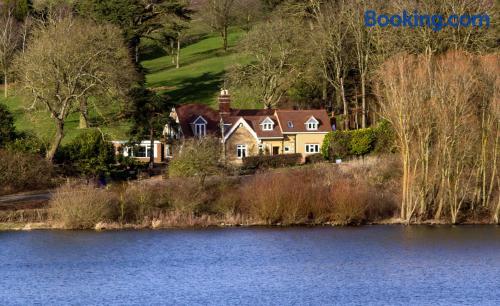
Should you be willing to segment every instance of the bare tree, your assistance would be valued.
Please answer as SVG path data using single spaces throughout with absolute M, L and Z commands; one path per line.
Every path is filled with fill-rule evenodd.
M 477 203 L 492 209 L 494 219 L 497 200 L 489 204 L 494 195 L 498 196 L 498 173 L 497 169 L 499 136 L 498 129 L 498 56 L 483 57 L 455 51 L 435 57 L 430 50 L 426 54 L 417 56 L 407 55 L 396 56 L 382 65 L 377 74 L 377 90 L 381 103 L 382 113 L 391 123 L 396 132 L 403 168 L 401 218 L 409 222 L 415 217 L 421 218 L 432 217 L 438 221 L 444 215 L 448 216 L 452 224 L 459 222 L 465 203 L 469 203 L 471 208 Z
M 228 48 L 228 29 L 230 25 L 232 25 L 235 19 L 234 12 L 234 8 L 235 0 L 207 0 L 202 9 L 202 15 L 205 20 L 209 26 L 213 28 L 215 31 L 219 32 L 223 40 L 223 48 L 226 52 Z
M 135 71 L 118 29 L 109 25 L 97 25 L 90 22 L 77 19 L 65 18 L 58 22 L 51 23 L 34 31 L 26 51 L 19 56 L 15 62 L 21 87 L 27 97 L 33 99 L 33 107 L 42 106 L 54 121 L 56 128 L 56 132 L 50 148 L 47 153 L 46 158 L 52 160 L 64 136 L 64 127 L 67 116 L 80 107 L 79 102 L 91 96 L 119 96 L 128 90 L 135 78 Z
M 348 41 L 350 29 L 347 22 L 350 18 L 348 8 L 348 4 L 342 0 L 335 3 L 316 0 L 309 0 L 309 8 L 312 12 L 312 15 L 315 22 L 311 35 L 322 69 L 321 69 L 324 79 L 335 89 L 336 95 L 336 104 L 342 105 L 345 124 L 345 128 L 349 128 L 349 108 L 345 90 L 345 82 L 348 71 L 350 67 L 352 56 L 350 56 L 350 46 Z
M 15 54 L 19 47 L 20 41 L 19 25 L 12 14 L 12 10 L 8 8 L 6 14 L 0 14 L 0 68 L 2 71 L 4 82 L 4 96 L 8 98 L 8 79 L 13 59 Z
M 301 55 L 302 44 L 301 25 L 291 19 L 276 18 L 259 25 L 254 28 L 241 43 L 241 47 L 245 53 L 249 55 L 253 60 L 249 65 L 239 65 L 231 72 L 230 79 L 231 86 L 242 86 L 247 88 L 252 91 L 255 99 L 262 102 L 265 108 L 272 108 L 276 106 L 282 97 L 300 74 L 297 64 Z

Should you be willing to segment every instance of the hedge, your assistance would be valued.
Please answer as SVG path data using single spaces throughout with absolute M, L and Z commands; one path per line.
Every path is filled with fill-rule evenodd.
M 372 152 L 380 153 L 393 152 L 394 142 L 393 132 L 392 129 L 387 121 L 381 121 L 376 127 L 354 130 L 339 130 L 328 133 L 325 137 L 322 145 L 321 152 L 324 158 L 331 160 L 340 158 L 341 159 L 353 156 L 363 156 Z
M 261 155 L 245 157 L 243 159 L 243 169 L 255 169 L 277 168 L 297 165 L 301 163 L 302 156 L 299 152 L 294 154 L 290 154 L 268 155 Z
M 307 155 L 305 159 L 305 163 L 307 164 L 311 164 L 315 163 L 324 162 L 325 160 L 325 159 L 321 153 L 317 153 L 315 154 Z

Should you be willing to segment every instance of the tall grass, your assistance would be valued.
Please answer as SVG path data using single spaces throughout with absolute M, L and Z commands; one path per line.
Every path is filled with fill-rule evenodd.
M 97 223 L 108 222 L 118 223 L 122 226 L 128 224 L 145 227 L 196 226 L 218 225 L 259 224 L 264 225 L 323 224 L 327 223 L 348 225 L 372 222 L 391 217 L 396 211 L 397 196 L 391 190 L 390 184 L 395 180 L 387 176 L 383 167 L 378 167 L 376 171 L 361 164 L 347 168 L 325 164 L 263 172 L 250 177 L 209 177 L 203 185 L 198 179 L 186 178 L 177 178 L 151 183 L 132 183 L 108 190 L 96 189 L 86 186 L 63 186 L 55 194 L 50 203 L 50 209 L 54 222 L 65 228 L 94 228 Z

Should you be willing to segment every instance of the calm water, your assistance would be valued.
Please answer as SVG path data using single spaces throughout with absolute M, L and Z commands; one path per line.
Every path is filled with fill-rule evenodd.
M 29 232 L 0 232 L 0 305 L 62 304 L 83 305 L 161 305 L 165 304 L 186 305 L 323 305 L 328 304 L 441 305 L 471 304 L 500 305 L 500 227 L 429 227 L 374 226 L 357 228 L 226 229 L 149 231 L 93 232 L 37 231 Z

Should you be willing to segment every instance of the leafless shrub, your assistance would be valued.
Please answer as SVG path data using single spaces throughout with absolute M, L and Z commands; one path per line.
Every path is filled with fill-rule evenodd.
M 38 156 L 26 153 L 14 152 L 6 150 L 0 150 L 0 194 L 4 194 L 27 190 L 45 189 L 52 186 L 52 180 L 54 173 L 52 165 Z
M 98 189 L 86 185 L 76 186 L 64 185 L 56 190 L 49 204 L 49 208 L 50 214 L 55 222 L 65 229 L 87 229 L 94 228 L 97 223 L 117 219 L 118 211 L 118 200 L 115 194 L 106 190 Z

